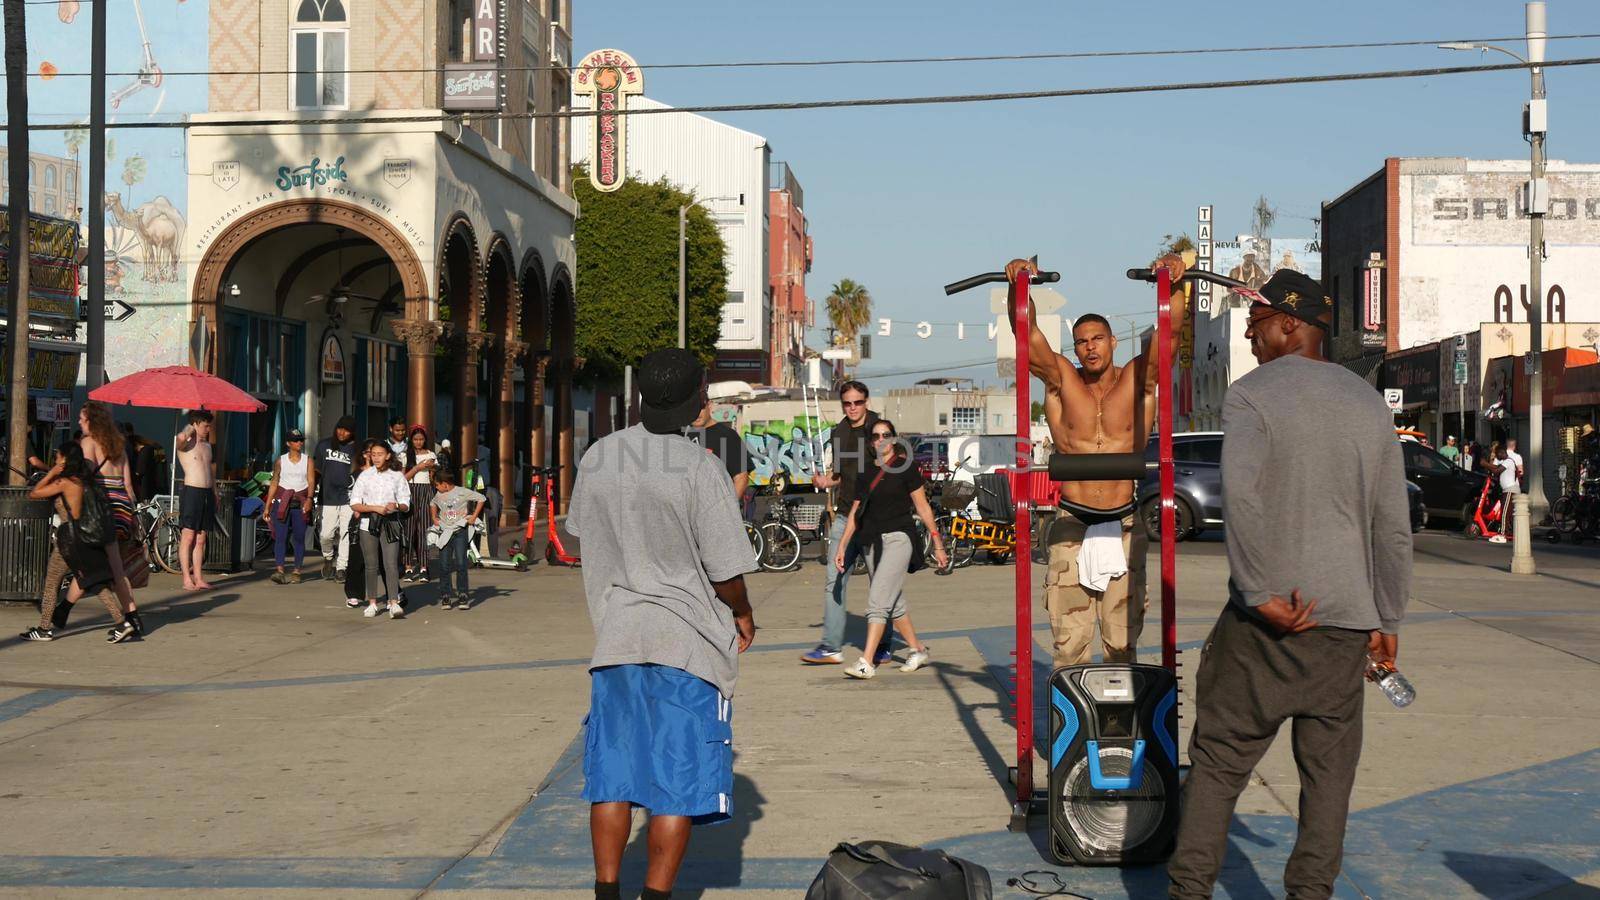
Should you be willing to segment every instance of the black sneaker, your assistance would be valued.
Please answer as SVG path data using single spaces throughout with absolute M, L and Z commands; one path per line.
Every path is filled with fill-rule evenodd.
M 439 607 L 444 610 L 452 609 L 455 601 L 453 597 L 447 594 L 446 595 L 442 595 L 439 601 Z
M 461 610 L 466 610 L 470 608 L 471 604 L 469 596 L 465 593 L 457 594 L 456 605 L 456 609 Z
M 54 640 L 54 634 L 53 630 L 45 629 L 34 627 L 20 634 L 20 638 L 25 641 L 48 642 Z
M 125 621 L 122 625 L 118 626 L 111 631 L 106 642 L 115 644 L 127 641 L 135 636 L 135 627 L 131 621 Z
M 125 619 L 134 626 L 136 636 L 142 638 L 146 634 L 146 630 L 140 614 L 137 610 L 125 614 Z

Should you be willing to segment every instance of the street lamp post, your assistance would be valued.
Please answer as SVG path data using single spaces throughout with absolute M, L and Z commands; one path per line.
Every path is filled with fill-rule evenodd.
M 678 348 L 686 350 L 687 315 L 686 282 L 687 239 L 686 233 L 687 223 L 687 214 L 690 208 L 706 203 L 726 201 L 737 201 L 742 205 L 743 195 L 737 197 L 727 196 L 698 199 L 679 207 L 678 226 L 678 247 L 679 251 L 678 272 Z
M 1529 428 L 1528 463 L 1530 520 L 1541 522 L 1549 508 L 1543 482 L 1543 431 L 1542 326 L 1544 295 L 1542 281 L 1542 262 L 1544 254 L 1544 217 L 1548 209 L 1548 190 L 1545 178 L 1545 140 L 1547 128 L 1546 94 L 1542 67 L 1535 64 L 1544 62 L 1547 30 L 1545 2 L 1537 0 L 1525 5 L 1527 57 L 1495 45 L 1459 42 L 1438 45 L 1443 49 L 1488 51 L 1494 50 L 1530 65 L 1531 99 L 1524 107 L 1523 124 L 1524 134 L 1530 145 L 1530 179 L 1524 190 L 1524 204 L 1530 226 L 1529 255 L 1528 314 L 1530 330 L 1529 367 Z M 1528 549 L 1520 544 L 1516 550 L 1518 557 L 1526 554 Z

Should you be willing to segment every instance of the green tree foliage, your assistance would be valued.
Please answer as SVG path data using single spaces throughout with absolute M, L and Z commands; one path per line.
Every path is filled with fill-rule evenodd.
M 574 169 L 573 182 L 582 213 L 576 224 L 577 269 L 575 274 L 577 300 L 576 353 L 587 359 L 585 373 L 600 379 L 619 378 L 625 366 L 636 363 L 648 352 L 677 345 L 678 215 L 680 206 L 693 202 L 694 196 L 663 180 L 652 182 L 627 181 L 617 192 L 595 191 L 583 166 Z M 689 209 L 687 228 L 687 347 L 709 366 L 719 336 L 722 310 L 727 300 L 725 249 L 720 233 L 703 207 Z
M 1184 232 L 1177 235 L 1169 234 L 1165 235 L 1158 246 L 1157 257 L 1172 253 L 1180 254 L 1189 251 L 1197 250 L 1196 246 L 1188 234 Z

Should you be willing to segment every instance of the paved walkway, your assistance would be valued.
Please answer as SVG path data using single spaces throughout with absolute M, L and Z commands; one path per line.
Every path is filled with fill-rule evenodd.
M 577 572 L 539 567 L 525 574 L 474 572 L 479 605 L 466 612 L 438 610 L 431 588 L 418 587 L 406 620 L 364 619 L 322 582 L 274 587 L 260 576 L 232 579 L 207 596 L 179 596 L 174 579 L 155 579 L 143 596 L 152 635 L 141 644 L 105 645 L 103 615 L 86 614 L 63 640 L 38 646 L 0 638 L 1 891 L 9 895 L 141 894 L 411 896 L 430 892 L 585 897 L 592 879 L 579 756 L 591 637 Z M 1539 578 L 1505 575 L 1509 550 L 1440 534 L 1418 538 L 1416 598 L 1401 657 L 1420 694 L 1414 707 L 1397 712 L 1369 691 L 1366 750 L 1357 786 L 1340 897 L 1600 897 L 1600 576 L 1592 549 L 1542 548 Z M 822 570 L 815 562 L 795 573 L 753 577 L 759 640 L 744 660 L 736 702 L 736 821 L 698 832 L 677 895 L 797 896 L 837 841 L 870 838 L 937 845 L 990 866 L 1000 896 L 1026 896 L 1004 882 L 1033 870 L 1039 883 L 1097 898 L 1158 896 L 1164 880 L 1159 869 L 1061 869 L 1046 862 L 1041 834 L 1007 834 L 1005 774 L 1014 745 L 1004 673 L 1011 611 L 1010 569 L 976 566 L 945 578 L 923 573 L 911 581 L 911 613 L 931 644 L 936 665 L 910 676 L 888 668 L 867 684 L 795 662 L 815 641 Z M 1297 777 L 1284 740 L 1264 761 L 1239 807 L 1220 896 L 1281 897 L 1280 873 L 1293 839 Z M 1225 565 L 1215 541 L 1184 545 L 1179 642 L 1197 647 L 1222 603 Z M 37 614 L 0 608 L 0 634 L 15 635 Z M 642 846 L 628 852 L 632 885 L 639 884 Z

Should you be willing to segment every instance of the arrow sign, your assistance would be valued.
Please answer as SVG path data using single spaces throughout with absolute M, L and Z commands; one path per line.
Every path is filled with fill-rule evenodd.
M 125 321 L 136 313 L 136 308 L 119 299 L 107 299 L 104 303 L 104 317 L 106 321 L 115 322 Z M 79 322 L 85 322 L 88 318 L 86 306 L 80 306 L 79 317 Z

